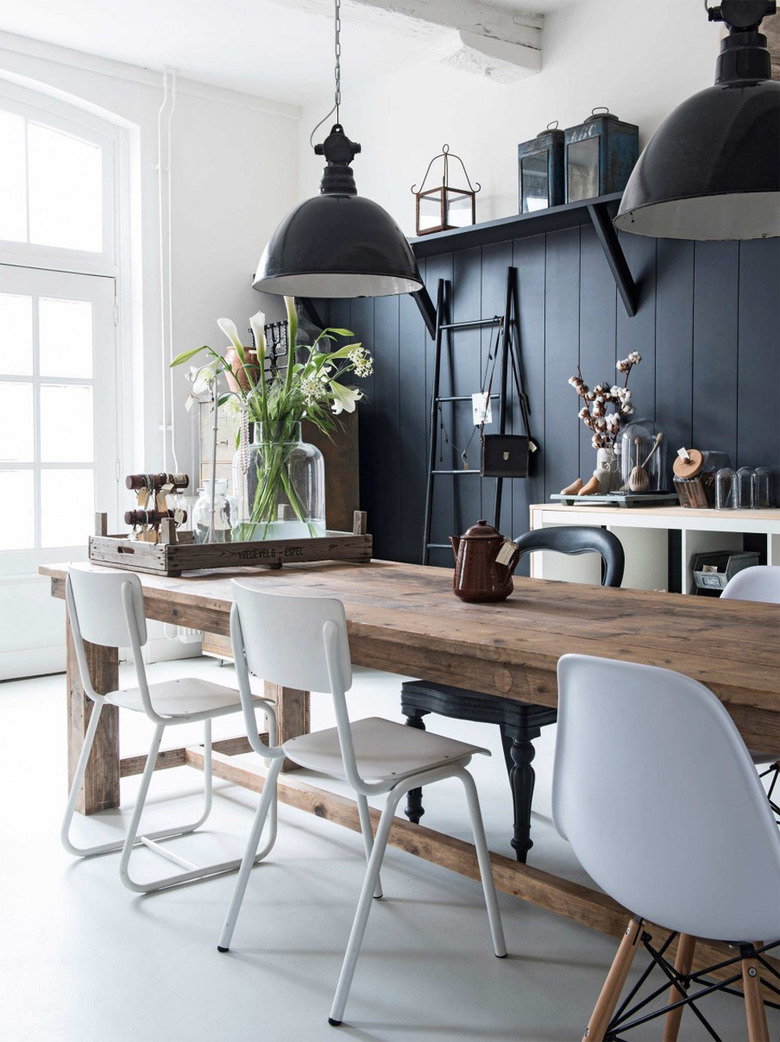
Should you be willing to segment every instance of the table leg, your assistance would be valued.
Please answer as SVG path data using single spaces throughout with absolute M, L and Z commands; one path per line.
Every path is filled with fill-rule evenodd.
M 120 769 L 118 708 L 104 705 L 76 808 L 80 813 L 89 814 L 120 806 Z M 67 650 L 66 667 L 68 710 L 68 784 L 71 785 L 94 703 L 85 695 L 81 682 L 70 625 L 66 617 L 66 644 Z M 118 649 L 85 643 L 86 656 L 94 691 L 103 694 L 118 688 Z
M 276 708 L 278 729 L 278 740 L 281 745 L 287 740 L 310 731 L 310 693 L 306 691 L 284 687 L 264 681 L 264 697 L 275 704 Z M 298 765 L 286 758 L 281 770 L 288 771 L 300 769 Z

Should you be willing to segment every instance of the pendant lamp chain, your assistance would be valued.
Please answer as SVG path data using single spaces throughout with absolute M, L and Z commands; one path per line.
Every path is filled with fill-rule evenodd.
M 341 84 L 341 42 L 340 38 L 341 32 L 341 0 L 335 0 L 335 100 L 336 122 L 340 124 Z

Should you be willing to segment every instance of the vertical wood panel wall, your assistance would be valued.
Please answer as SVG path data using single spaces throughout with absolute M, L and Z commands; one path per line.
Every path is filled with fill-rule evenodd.
M 518 268 L 522 350 L 534 434 L 540 444 L 530 478 L 505 482 L 501 528 L 514 537 L 528 529 L 528 503 L 543 501 L 579 475 L 589 476 L 595 465 L 595 451 L 577 415 L 579 399 L 567 382 L 579 363 L 586 382 L 616 381 L 615 361 L 637 348 L 644 358 L 629 379 L 638 416 L 651 416 L 666 430 L 668 458 L 682 444 L 727 451 L 734 467 L 768 465 L 780 476 L 780 248 L 778 239 L 741 243 L 695 243 L 621 235 L 621 242 L 640 291 L 639 309 L 633 320 L 626 315 L 593 228 L 583 226 L 421 260 L 421 272 L 434 302 L 439 278 L 453 281 L 452 316 L 456 321 L 503 313 L 506 266 Z M 367 398 L 360 404 L 361 495 L 378 557 L 411 562 L 420 561 L 434 347 L 411 297 L 331 302 L 324 310 L 330 324 L 351 328 L 376 355 L 375 375 L 363 384 Z M 494 481 L 472 477 L 436 479 L 432 540 L 442 542 L 493 511 Z M 453 373 L 459 394 L 479 391 L 490 345 L 491 329 L 455 333 L 452 357 L 444 356 L 441 393 L 448 394 Z M 458 453 L 472 434 L 470 403 L 445 407 L 444 419 L 449 440 L 440 467 L 458 466 Z M 470 467 L 479 468 L 479 438 L 475 435 L 468 452 Z M 510 405 L 510 430 L 522 431 L 515 400 Z M 447 551 L 433 551 L 432 563 L 449 564 Z

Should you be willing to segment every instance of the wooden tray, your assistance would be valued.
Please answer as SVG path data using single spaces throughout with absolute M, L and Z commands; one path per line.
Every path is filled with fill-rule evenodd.
M 359 529 L 365 528 L 365 515 L 356 511 L 355 520 L 356 533 L 328 531 L 324 537 L 297 539 L 218 543 L 194 543 L 192 532 L 181 532 L 176 543 L 146 543 L 128 539 L 128 535 L 96 535 L 89 538 L 89 561 L 137 572 L 177 577 L 184 571 L 233 568 L 251 565 L 279 568 L 284 564 L 337 560 L 366 564 L 372 557 L 372 536 Z
M 658 493 L 612 493 L 583 496 L 558 494 L 551 494 L 550 499 L 566 505 L 587 506 L 609 506 L 626 508 L 677 505 L 678 497 L 676 493 L 660 492 Z

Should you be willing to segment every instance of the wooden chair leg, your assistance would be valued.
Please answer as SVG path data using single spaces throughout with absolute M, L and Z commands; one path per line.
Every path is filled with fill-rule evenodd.
M 404 812 L 408 820 L 418 825 L 421 818 L 425 812 L 422 803 L 422 787 L 407 791 L 407 801 Z M 426 730 L 423 718 L 428 711 L 416 709 L 410 709 L 404 713 L 406 717 L 405 722 L 407 726 L 422 730 Z
M 628 925 L 601 992 L 583 1037 L 583 1042 L 603 1042 L 605 1033 L 615 1009 L 633 961 L 641 928 L 641 920 L 633 918 Z
M 747 952 L 742 958 L 742 968 L 743 986 L 747 1020 L 749 1042 L 769 1042 L 769 1033 L 765 1009 L 761 992 L 760 975 L 760 965 L 751 952 Z
M 691 970 L 696 943 L 696 939 L 689 935 L 681 934 L 678 939 L 678 945 L 675 960 L 675 970 L 682 975 L 687 975 Z M 664 1027 L 663 1042 L 677 1042 L 678 1034 L 681 1020 L 685 1007 L 679 1007 L 666 1013 Z M 673 984 L 670 989 L 667 1003 L 672 1004 L 685 997 L 685 992 L 679 987 Z

